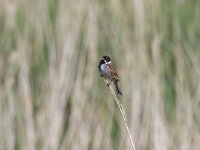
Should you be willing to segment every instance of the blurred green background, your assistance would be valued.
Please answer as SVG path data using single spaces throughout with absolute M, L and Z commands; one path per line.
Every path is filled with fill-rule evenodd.
M 23 0 L 0 0 L 0 150 L 131 150 L 131 144 L 127 134 L 120 114 L 108 88 L 98 72 L 98 63 L 102 55 L 110 55 L 119 73 L 123 95 L 119 98 L 127 114 L 129 127 L 137 150 L 199 150 L 200 144 L 200 0 L 128 0 L 124 1 L 116 0 L 37 0 L 33 1 Z

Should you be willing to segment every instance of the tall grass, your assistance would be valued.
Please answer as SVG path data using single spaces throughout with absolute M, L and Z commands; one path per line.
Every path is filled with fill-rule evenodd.
M 195 0 L 174 0 L 170 1 L 152 0 L 148 1 L 142 0 L 123 1 L 117 0 L 104 1 L 90 0 L 73 1 L 39 0 L 32 1 L 18 0 L 9 1 L 3 0 L 0 3 L 0 150 L 33 150 L 37 149 L 45 150 L 50 149 L 54 150 L 77 149 L 112 150 L 130 149 L 131 145 L 119 113 L 105 84 L 101 78 L 97 68 L 99 59 L 105 54 L 110 55 L 119 72 L 123 94 L 121 101 L 125 107 L 128 118 L 128 125 L 133 136 L 136 150 L 145 150 L 149 149 L 160 150 L 177 149 L 184 150 L 189 149 L 198 150 L 200 138 L 200 97 L 200 41 L 200 2 Z

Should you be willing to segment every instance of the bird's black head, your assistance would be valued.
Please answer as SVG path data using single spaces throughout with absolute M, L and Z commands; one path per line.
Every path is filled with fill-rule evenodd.
M 110 62 L 111 60 L 112 59 L 108 56 L 103 56 L 103 58 L 106 62 Z
M 106 63 L 104 59 L 101 59 L 99 63 L 101 65 Z
M 99 71 L 101 66 L 101 65 L 106 63 L 104 59 L 101 59 L 99 63 Z

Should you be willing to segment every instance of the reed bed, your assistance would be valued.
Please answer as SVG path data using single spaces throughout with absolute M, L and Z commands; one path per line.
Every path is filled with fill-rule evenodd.
M 115 0 L 106 1 L 90 0 L 73 1 L 69 0 L 37 0 L 33 1 L 17 0 L 0 0 L 0 150 L 7 150 L 106 150 L 126 150 L 131 149 L 131 144 L 116 104 L 113 100 L 109 90 L 100 76 L 97 68 L 99 60 L 105 54 L 110 56 L 119 73 L 123 95 L 119 99 L 127 114 L 127 123 L 134 141 L 136 150 L 189 150 L 187 149 L 198 150 L 200 146 L 200 61 L 200 20 L 200 1 L 173 0 L 169 1 L 153 0 L 129 0 L 125 1 Z

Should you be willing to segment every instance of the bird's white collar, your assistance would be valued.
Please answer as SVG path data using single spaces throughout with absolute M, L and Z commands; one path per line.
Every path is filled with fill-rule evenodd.
M 111 61 L 107 62 L 105 63 L 107 64 L 111 64 Z

